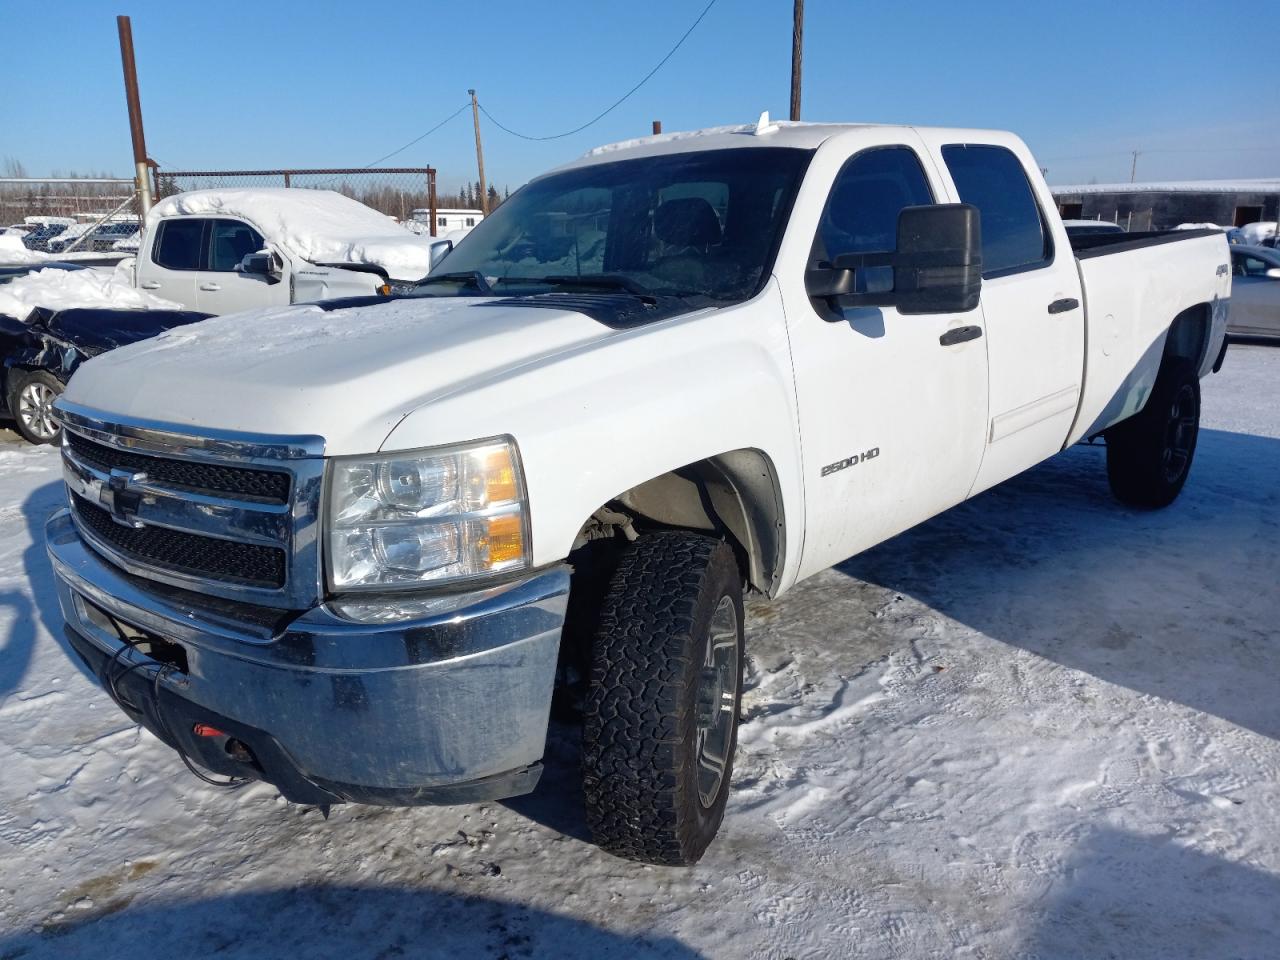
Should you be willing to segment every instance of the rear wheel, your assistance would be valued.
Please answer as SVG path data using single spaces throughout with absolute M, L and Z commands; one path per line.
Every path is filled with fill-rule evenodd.
M 631 859 L 666 865 L 692 865 L 704 854 L 723 818 L 732 774 L 743 673 L 742 577 L 732 548 L 706 536 L 675 532 L 644 535 L 627 549 L 612 579 L 593 644 L 584 731 L 584 782 L 588 823 L 596 842 L 610 853 Z
M 12 382 L 8 402 L 9 409 L 16 422 L 17 431 L 27 440 L 36 444 L 54 443 L 60 438 L 61 428 L 54 416 L 53 404 L 63 391 L 63 384 L 46 371 L 11 371 Z
M 1107 469 L 1112 491 L 1119 500 L 1131 506 L 1152 509 L 1168 506 L 1177 497 L 1186 481 L 1197 445 L 1200 413 L 1200 389 L 1195 367 L 1189 360 L 1175 360 L 1162 367 L 1147 403 L 1141 412 L 1106 431 Z

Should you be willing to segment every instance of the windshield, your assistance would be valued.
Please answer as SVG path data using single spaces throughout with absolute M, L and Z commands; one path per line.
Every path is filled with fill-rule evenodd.
M 737 148 L 671 154 L 591 165 L 540 178 L 514 194 L 479 225 L 439 264 L 432 277 L 479 277 L 498 292 L 527 292 L 568 287 L 653 295 L 704 296 L 719 300 L 741 300 L 752 296 L 764 282 L 810 151 L 787 148 Z

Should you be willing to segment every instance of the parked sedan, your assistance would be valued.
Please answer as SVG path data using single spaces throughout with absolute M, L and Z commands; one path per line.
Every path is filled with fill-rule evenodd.
M 1231 302 L 1228 317 L 1228 331 L 1234 335 L 1280 337 L 1280 250 L 1250 245 L 1233 245 L 1231 249 L 1233 276 Z
M 31 443 L 54 443 L 60 439 L 60 429 L 51 407 L 74 372 L 83 361 L 113 348 L 153 337 L 169 329 L 203 320 L 209 315 L 190 311 L 97 309 L 72 309 L 56 311 L 37 309 L 24 321 L 0 313 L 0 413 L 9 412 L 19 433 Z

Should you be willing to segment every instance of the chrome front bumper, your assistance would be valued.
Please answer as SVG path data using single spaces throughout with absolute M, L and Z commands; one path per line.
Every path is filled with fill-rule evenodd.
M 132 576 L 105 562 L 82 541 L 67 510 L 49 520 L 45 532 L 70 643 L 101 680 L 110 669 L 127 710 L 171 743 L 218 772 L 235 772 L 237 761 L 209 754 L 220 742 L 194 737 L 194 724 L 206 723 L 248 743 L 257 761 L 251 774 L 276 784 L 287 797 L 310 802 L 358 801 L 400 805 L 490 799 L 532 791 L 540 772 L 556 663 L 569 586 L 569 568 L 563 564 L 490 589 L 434 597 L 362 599 L 357 604 L 324 603 L 282 623 L 278 613 L 197 596 Z M 178 645 L 185 669 L 167 669 L 122 643 L 119 626 Z

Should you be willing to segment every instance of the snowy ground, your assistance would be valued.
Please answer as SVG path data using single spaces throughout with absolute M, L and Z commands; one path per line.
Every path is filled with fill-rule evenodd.
M 55 456 L 0 434 L 0 959 L 59 957 L 485 957 L 681 958 L 958 957 L 1273 958 L 1280 946 L 1280 348 L 1238 347 L 1204 389 L 1205 426 L 1191 479 L 1179 503 L 1165 512 L 1138 515 L 1108 499 L 1101 448 L 1081 447 L 807 583 L 778 603 L 753 602 L 748 635 L 751 669 L 735 789 L 721 837 L 698 868 L 677 872 L 613 860 L 585 842 L 570 728 L 554 729 L 549 774 L 534 796 L 501 804 L 432 809 L 335 808 L 332 819 L 282 803 L 263 785 L 228 795 L 195 781 L 168 750 L 127 722 L 66 656 L 39 529 L 59 500 Z

